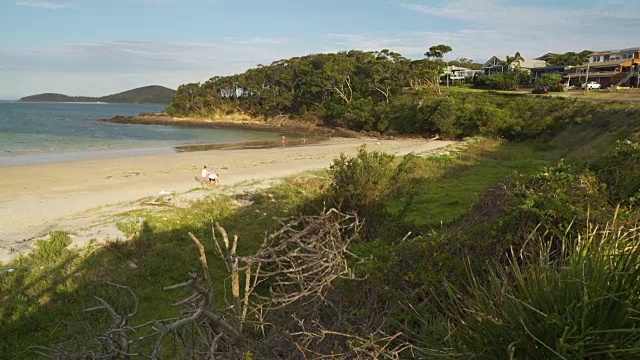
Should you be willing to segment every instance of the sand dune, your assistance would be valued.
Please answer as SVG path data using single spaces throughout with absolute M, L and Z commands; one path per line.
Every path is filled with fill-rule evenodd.
M 194 178 L 205 164 L 219 173 L 223 187 L 249 180 L 263 180 L 281 177 L 308 170 L 326 168 L 339 153 L 353 154 L 360 145 L 367 144 L 368 148 L 398 154 L 425 152 L 451 144 L 444 141 L 349 139 L 332 139 L 324 143 L 297 147 L 262 149 L 218 150 L 160 155 L 102 159 L 72 162 L 8 167 L 0 168 L 0 261 L 6 261 L 29 249 L 32 245 L 33 239 L 45 235 L 51 230 L 75 230 L 67 228 L 70 218 L 78 217 L 89 210 L 112 204 L 129 202 L 164 191 L 184 192 L 198 186 Z M 111 206 L 109 211 L 116 211 L 119 207 Z

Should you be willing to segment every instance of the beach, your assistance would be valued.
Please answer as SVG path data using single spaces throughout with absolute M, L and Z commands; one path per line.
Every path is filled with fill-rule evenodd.
M 52 230 L 61 230 L 73 233 L 83 228 L 90 228 L 99 220 L 108 219 L 108 215 L 128 210 L 137 199 L 154 196 L 160 193 L 183 193 L 199 186 L 195 179 L 205 164 L 220 176 L 221 188 L 213 192 L 249 181 L 265 181 L 306 171 L 327 168 L 341 152 L 352 156 L 360 145 L 367 145 L 367 149 L 402 155 L 412 152 L 422 153 L 452 144 L 446 141 L 354 139 L 334 138 L 318 144 L 256 149 L 213 150 L 155 155 L 115 157 L 69 162 L 0 167 L 0 262 L 5 262 L 32 248 L 35 239 L 42 237 Z M 123 235 L 114 231 L 98 232 L 93 233 L 98 240 L 102 237 L 112 238 Z

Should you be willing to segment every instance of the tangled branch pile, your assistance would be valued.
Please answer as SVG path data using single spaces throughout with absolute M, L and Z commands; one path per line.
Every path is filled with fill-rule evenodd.
M 88 358 L 127 359 L 137 358 L 158 359 L 175 356 L 186 358 L 217 359 L 246 358 L 254 353 L 264 353 L 264 346 L 251 344 L 249 340 L 262 336 L 262 343 L 277 343 L 268 339 L 269 334 L 277 333 L 279 337 L 286 336 L 289 345 L 281 357 L 324 357 L 313 344 L 323 342 L 325 336 L 340 337 L 345 344 L 344 351 L 333 352 L 327 357 L 375 358 L 396 359 L 407 345 L 398 341 L 399 335 L 376 334 L 366 338 L 327 329 L 316 320 L 311 331 L 302 321 L 297 323 L 300 332 L 290 333 L 277 318 L 268 318 L 271 312 L 277 310 L 291 311 L 291 315 L 295 318 L 296 309 L 304 308 L 306 304 L 322 302 L 333 281 L 339 278 L 355 279 L 354 274 L 349 266 L 349 259 L 354 256 L 348 251 L 349 244 L 356 238 L 361 227 L 357 215 L 341 213 L 333 208 L 313 216 L 305 216 L 281 222 L 281 229 L 266 236 L 260 248 L 254 255 L 242 256 L 237 255 L 238 237 L 230 238 L 224 228 L 215 222 L 213 229 L 213 241 L 217 254 L 225 263 L 231 279 L 232 306 L 221 308 L 215 306 L 212 280 L 204 244 L 195 235 L 188 233 L 199 250 L 202 275 L 190 271 L 188 281 L 163 288 L 165 291 L 190 288 L 191 294 L 171 304 L 182 309 L 175 318 L 151 321 L 137 326 L 130 325 L 131 318 L 138 313 L 138 298 L 129 287 L 108 283 L 121 292 L 118 302 L 127 296 L 134 306 L 115 307 L 102 298 L 95 297 L 99 305 L 85 311 L 105 310 L 111 315 L 112 323 L 107 331 L 95 336 L 95 342 L 79 344 L 72 352 L 68 345 L 51 348 L 40 347 L 32 349 L 40 355 L 50 359 L 67 358 Z M 262 283 L 269 286 L 269 296 L 257 294 Z M 248 322 L 254 326 L 252 330 L 245 329 Z M 278 350 L 271 348 L 271 355 Z

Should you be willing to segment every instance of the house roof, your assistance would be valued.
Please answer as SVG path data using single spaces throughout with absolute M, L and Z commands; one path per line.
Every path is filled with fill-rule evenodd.
M 636 51 L 640 51 L 640 47 L 630 47 L 632 48 L 617 49 L 611 50 L 595 51 L 590 54 L 591 56 L 596 55 L 608 54 L 613 53 L 625 52 Z
M 529 69 L 533 68 L 544 67 L 548 64 L 544 60 L 530 59 L 525 58 L 524 60 L 520 61 L 520 67 Z M 501 56 L 497 55 L 490 58 L 483 66 L 485 68 L 493 67 L 494 60 L 497 60 L 501 62 L 505 62 L 507 58 L 506 54 Z
M 528 59 L 523 59 L 525 60 L 520 62 L 520 66 L 523 68 L 529 68 L 527 69 L 535 68 L 546 67 L 547 65 L 546 61 L 542 60 Z
M 640 60 L 638 59 L 631 59 L 627 60 L 623 60 L 604 62 L 591 63 L 587 65 L 583 65 L 575 67 L 578 69 L 584 69 L 588 67 L 593 68 L 600 68 L 604 67 L 621 66 L 619 65 L 626 66 L 631 66 L 634 64 L 640 64 Z
M 497 61 L 502 62 L 506 61 L 506 56 L 492 56 L 491 58 L 484 63 L 483 67 L 485 67 L 485 68 L 494 66 L 495 60 L 499 60 Z

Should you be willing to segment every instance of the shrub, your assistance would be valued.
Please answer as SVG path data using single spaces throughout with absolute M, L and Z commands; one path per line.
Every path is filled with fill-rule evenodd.
M 640 331 L 637 326 L 637 315 L 640 310 L 639 292 L 640 258 L 638 229 L 619 231 L 614 228 L 602 231 L 585 232 L 576 239 L 565 238 L 560 257 L 555 256 L 550 249 L 543 249 L 535 263 L 523 264 L 515 255 L 506 269 L 492 271 L 487 282 L 483 281 L 484 274 L 470 274 L 467 287 L 463 290 L 450 287 L 450 297 L 444 302 L 445 316 L 425 325 L 423 337 L 426 347 L 442 357 L 457 358 L 496 359 L 504 358 L 519 359 L 636 359 L 640 357 Z M 542 235 L 539 242 L 545 242 Z
M 554 86 L 550 86 L 549 89 L 550 92 L 564 92 L 565 90 L 563 86 L 555 85 Z
M 330 169 L 332 180 L 328 190 L 329 199 L 344 211 L 354 211 L 366 221 L 365 235 L 373 236 L 379 226 L 383 226 L 382 222 L 388 220 L 384 202 L 391 196 L 396 195 L 400 190 L 411 188 L 407 185 L 416 168 L 416 157 L 412 155 L 405 156 L 398 164 L 394 164 L 395 156 L 375 151 L 369 152 L 362 146 L 355 157 L 348 157 L 343 154 L 331 164 Z
M 497 74 L 479 76 L 475 81 L 473 85 L 477 88 L 493 90 L 515 90 L 518 84 L 518 80 L 517 77 L 510 73 L 501 73 Z
M 34 257 L 41 261 L 56 261 L 60 259 L 65 252 L 67 247 L 71 244 L 71 239 L 67 233 L 60 231 L 53 231 L 49 233 L 49 239 L 36 241 L 36 249 L 34 252 Z
M 545 74 L 543 77 L 536 79 L 535 84 L 537 86 L 544 86 L 551 87 L 560 83 L 562 83 L 562 76 L 558 74 Z
M 577 167 L 561 163 L 555 166 L 545 168 L 536 174 L 515 176 L 497 187 L 487 190 L 472 208 L 451 231 L 457 235 L 449 240 L 451 248 L 458 250 L 458 256 L 468 255 L 471 264 L 476 269 L 486 265 L 487 260 L 503 262 L 511 248 L 521 248 L 535 229 L 545 234 L 550 246 L 556 249 L 563 247 L 562 241 L 570 230 L 570 235 L 576 235 L 590 223 L 603 223 L 612 217 L 616 209 L 608 203 L 601 182 L 592 174 Z
M 459 115 L 459 103 L 455 98 L 448 96 L 444 96 L 438 98 L 425 108 L 429 112 L 427 123 L 431 125 L 434 130 L 446 137 L 453 138 L 460 136 L 462 132 L 457 122 L 457 118 Z
M 627 140 L 625 141 L 618 141 L 614 147 L 608 152 L 593 160 L 588 166 L 607 187 L 607 193 L 614 202 L 626 204 L 637 204 L 640 199 L 640 144 Z
M 376 105 L 372 99 L 369 97 L 367 98 L 362 98 L 355 100 L 348 106 L 344 115 L 348 128 L 358 131 L 367 130 L 365 131 L 377 130 L 376 126 L 377 124 L 377 113 Z

